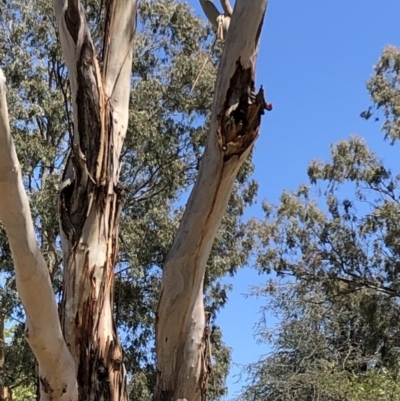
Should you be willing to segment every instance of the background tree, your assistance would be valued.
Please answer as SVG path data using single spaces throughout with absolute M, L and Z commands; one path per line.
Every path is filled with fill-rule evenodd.
M 283 193 L 278 206 L 264 204 L 265 222 L 253 222 L 259 236 L 258 268 L 277 277 L 255 293 L 268 297 L 264 312 L 277 314 L 279 322 L 275 330 L 268 327 L 265 316 L 259 327 L 260 340 L 272 343 L 272 352 L 248 368 L 249 382 L 243 393 L 243 399 L 292 400 L 397 400 L 399 395 L 398 381 L 399 365 L 399 275 L 400 271 L 399 222 L 400 210 L 399 175 L 397 171 L 392 172 L 373 152 L 359 136 L 331 146 L 331 160 L 327 162 L 312 161 L 307 171 L 312 185 L 317 185 L 315 193 L 310 186 L 301 185 L 297 191 Z M 374 104 L 361 116 L 365 118 L 383 119 L 382 131 L 393 144 L 398 140 L 399 115 L 399 50 L 389 46 L 383 53 L 367 86 Z
M 170 214 L 182 190 L 190 188 L 204 142 L 209 106 L 214 61 L 208 65 L 190 103 L 177 95 L 177 88 L 185 92 L 192 86 L 200 65 L 192 53 L 203 55 L 208 33 L 184 6 L 177 6 L 172 2 L 144 2 L 139 28 L 152 29 L 153 43 L 143 34 L 144 51 L 130 75 L 129 58 L 123 57 L 124 74 L 116 73 L 120 51 L 113 52 L 113 42 L 124 23 L 116 27 L 111 23 L 118 13 L 109 2 L 105 7 L 106 23 L 101 26 L 102 8 L 95 2 L 86 4 L 87 26 L 78 2 L 68 4 L 66 19 L 58 18 L 69 70 L 70 86 L 56 38 L 57 32 L 50 5 L 44 0 L 34 9 L 32 5 L 13 2 L 2 5 L 3 41 L 1 57 L 11 84 L 8 95 L 11 111 L 13 133 L 22 158 L 25 189 L 30 195 L 35 232 L 31 226 L 27 205 L 18 176 L 9 181 L 8 170 L 17 163 L 8 132 L 4 93 L 2 86 L 2 151 L 11 150 L 0 169 L 3 187 L 9 196 L 3 201 L 2 218 L 11 241 L 17 273 L 17 284 L 28 311 L 29 340 L 40 362 L 42 396 L 75 398 L 73 365 L 78 367 L 80 399 L 86 398 L 89 394 L 117 398 L 125 397 L 123 368 L 120 359 L 120 347 L 113 324 L 105 324 L 114 343 L 106 342 L 107 336 L 89 319 L 81 318 L 96 310 L 98 316 L 112 321 L 113 264 L 117 254 L 117 231 L 107 230 L 99 216 L 107 209 L 103 192 L 114 206 L 124 191 L 127 214 L 123 212 L 121 224 L 128 234 L 122 235 L 125 252 L 117 271 L 118 299 L 114 318 L 117 320 L 133 306 L 129 296 L 133 291 L 144 307 L 136 324 L 121 326 L 131 344 L 132 366 L 136 363 L 147 378 L 152 376 L 151 363 L 142 365 L 150 344 L 141 342 L 148 335 L 159 276 L 157 272 L 176 230 L 180 214 Z M 249 248 L 244 228 L 238 220 L 246 203 L 250 203 L 256 186 L 247 180 L 252 167 L 248 164 L 239 174 L 224 225 L 231 230 L 230 235 L 215 232 L 224 211 L 237 170 L 249 152 L 258 131 L 259 115 L 265 106 L 261 92 L 254 98 L 254 63 L 259 32 L 250 30 L 244 36 L 254 36 L 256 46 L 252 48 L 240 41 L 228 48 L 216 93 L 222 98 L 239 56 L 236 88 L 228 95 L 221 148 L 226 157 L 219 166 L 232 167 L 235 174 L 228 173 L 227 188 L 215 218 L 211 238 L 218 234 L 205 283 L 212 315 L 224 304 L 226 290 L 216 280 L 227 271 L 233 272 L 246 258 Z M 125 111 L 111 121 L 103 111 L 110 103 L 102 103 L 103 90 L 99 82 L 95 58 L 98 53 L 107 96 L 122 96 L 127 101 L 127 85 L 118 84 L 128 77 L 133 87 L 133 111 L 129 116 Z M 137 131 L 123 156 L 127 162 L 121 173 L 122 185 L 117 180 L 121 140 L 112 137 L 111 131 L 129 117 Z M 92 247 L 105 245 L 104 239 L 89 246 L 94 230 L 93 221 L 101 222 L 101 231 L 114 238 L 105 263 L 93 263 L 85 257 L 101 254 Z M 113 181 L 94 161 L 102 151 L 99 143 L 92 139 L 98 137 L 116 141 L 111 152 L 114 158 Z M 250 21 L 256 29 L 264 14 L 266 2 L 261 0 L 250 9 L 245 3 L 236 5 L 244 20 L 237 20 L 235 29 L 240 30 Z M 58 319 L 52 292 L 58 291 L 64 282 L 62 317 L 65 336 L 74 361 L 69 356 L 56 323 Z M 56 213 L 56 194 L 61 189 L 61 226 L 64 234 L 62 255 L 59 247 Z M 197 385 L 190 388 L 199 397 L 205 374 L 200 353 L 195 378 Z M 222 349 L 216 355 L 222 363 L 221 370 L 215 369 L 215 382 L 221 384 L 228 359 L 227 351 Z M 26 244 L 13 241 L 26 227 L 30 241 Z M 40 319 L 53 322 L 45 337 L 41 335 Z M 22 266 L 17 246 L 25 246 L 26 258 Z M 124 13 L 125 21 L 131 29 L 135 14 Z M 11 210 L 19 205 L 25 209 L 16 220 Z M 48 291 L 23 292 L 31 284 Z M 102 206 L 96 213 L 94 201 L 87 202 L 89 193 Z M 81 212 L 90 207 L 93 212 L 93 220 Z M 103 48 L 103 35 L 109 35 L 108 50 Z M 80 292 L 71 283 L 71 273 L 80 285 Z M 85 61 L 77 71 L 75 65 L 81 55 Z M 221 340 L 217 328 L 212 337 L 218 344 Z M 67 161 L 67 170 L 60 186 L 60 175 Z M 120 103 L 108 111 L 116 117 Z M 72 157 L 67 158 L 70 142 L 74 143 Z M 63 12 L 56 2 L 56 14 L 59 18 Z M 35 236 L 42 251 L 42 259 L 35 244 Z M 32 275 L 39 262 L 40 276 Z M 86 51 L 80 54 L 70 50 L 77 47 Z M 203 257 L 210 252 L 211 241 L 206 247 Z M 167 391 L 160 380 L 159 393 Z M 137 275 L 126 276 L 127 267 Z M 49 267 L 53 288 L 47 280 Z M 108 184 L 98 184 L 101 175 Z M 128 337 L 128 329 L 134 330 L 134 337 Z M 176 392 L 186 392 L 175 383 Z M 143 238 L 148 238 L 149 249 L 143 243 Z M 88 106 L 90 118 L 83 118 Z M 216 132 L 210 130 L 210 144 Z M 142 111 L 154 110 L 150 117 Z M 144 98 L 151 103 L 145 108 Z M 160 59 L 153 58 L 159 51 Z
M 313 401 L 324 399 L 329 401 L 398 399 L 399 349 L 398 343 L 399 325 L 397 321 L 399 306 L 397 302 L 385 296 L 370 290 L 349 291 L 348 286 L 342 286 L 341 292 L 328 295 L 322 283 L 309 283 L 297 279 L 295 283 L 269 283 L 269 286 L 258 290 L 256 294 L 268 297 L 263 313 L 263 319 L 258 328 L 259 340 L 271 343 L 272 349 L 270 353 L 245 369 L 249 379 L 241 399 L 270 400 L 296 400 Z M 272 313 L 281 322 L 275 327 L 271 327 L 269 320 Z

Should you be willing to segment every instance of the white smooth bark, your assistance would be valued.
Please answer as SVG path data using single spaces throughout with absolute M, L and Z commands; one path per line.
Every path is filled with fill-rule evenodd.
M 4 73 L 0 69 L 0 193 L 0 218 L 5 228 L 11 248 L 15 269 L 17 288 L 27 316 L 26 329 L 26 337 L 38 361 L 40 370 L 40 380 L 42 384 L 42 400 L 61 400 L 76 401 L 78 396 L 74 362 L 64 341 L 59 321 L 56 303 L 53 292 L 48 269 L 36 241 L 30 210 L 28 198 L 23 187 L 21 171 L 10 130 L 6 98 L 6 85 Z
M 158 371 L 158 379 L 155 401 L 166 399 L 174 401 L 180 400 L 199 401 L 206 391 L 207 374 L 204 351 L 205 319 L 203 297 L 203 283 L 206 265 L 216 233 L 227 206 L 237 172 L 251 150 L 258 135 L 261 115 L 266 107 L 262 90 L 255 96 L 255 67 L 260 35 L 268 0 L 237 0 L 235 6 L 218 71 L 211 121 L 207 142 L 198 177 L 191 194 L 176 237 L 164 265 L 160 300 L 157 311 L 156 332 Z
M 106 36 L 108 39 L 104 44 L 104 56 L 103 78 L 105 85 L 105 92 L 113 111 L 112 116 L 113 132 L 115 132 L 114 145 L 114 160 L 119 161 L 124 139 L 126 135 L 129 116 L 129 102 L 131 87 L 130 82 L 132 71 L 133 42 L 136 26 L 137 4 L 137 0 L 117 0 L 110 3 L 109 15 Z M 113 184 L 118 186 L 118 180 L 121 166 L 120 162 L 114 164 L 113 176 L 114 180 Z

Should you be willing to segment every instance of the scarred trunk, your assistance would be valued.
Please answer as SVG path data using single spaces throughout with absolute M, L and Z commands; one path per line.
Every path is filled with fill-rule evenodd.
M 164 264 L 161 291 L 156 320 L 156 336 L 158 379 L 153 401 L 175 401 L 179 400 L 198 401 L 205 398 L 207 390 L 207 381 L 211 368 L 211 357 L 208 347 L 208 331 L 203 300 L 203 284 L 206 265 L 215 237 L 228 203 L 234 181 L 240 167 L 250 152 L 258 135 L 262 115 L 265 109 L 271 109 L 264 100 L 263 89 L 255 94 L 255 66 L 260 35 L 267 4 L 267 0 L 237 0 L 235 5 L 218 71 L 210 128 L 204 155 L 201 164 L 198 178 L 191 194 L 175 240 Z M 209 7 L 211 2 L 202 1 L 206 14 L 215 17 L 216 11 Z M 218 19 L 219 23 L 223 23 L 224 19 Z
M 125 370 L 122 361 L 122 350 L 113 320 L 113 299 L 114 267 L 118 251 L 118 221 L 120 213 L 120 191 L 119 180 L 121 151 L 127 128 L 133 41 L 135 29 L 137 6 L 136 0 L 105 0 L 104 36 L 102 68 L 100 69 L 83 7 L 78 0 L 53 0 L 63 52 L 69 73 L 74 120 L 74 128 L 71 151 L 60 190 L 59 203 L 61 236 L 64 259 L 64 288 L 61 326 L 48 269 L 36 241 L 27 195 L 23 187 L 20 167 L 11 135 L 7 109 L 5 77 L 0 69 L 0 186 L 3 194 L 0 200 L 0 216 L 8 236 L 15 266 L 17 288 L 27 315 L 26 337 L 39 363 L 41 397 L 42 401 L 112 400 L 121 401 L 127 399 Z
M 76 240 L 70 242 L 65 238 L 63 242 L 65 248 L 70 250 L 65 263 L 63 309 L 62 326 L 67 344 L 76 362 L 79 393 L 79 400 L 110 400 L 121 401 L 127 399 L 125 371 L 122 361 L 122 350 L 113 320 L 113 299 L 114 267 L 118 250 L 117 241 L 118 237 L 119 195 L 111 189 L 109 194 L 106 193 L 110 186 L 93 189 L 90 210 L 80 235 Z M 65 209 L 61 209 L 63 214 L 67 213 Z
M 62 326 L 67 345 L 75 361 L 80 400 L 100 400 L 123 401 L 127 399 L 126 378 L 121 345 L 119 341 L 113 317 L 113 302 L 114 268 L 118 253 L 118 227 L 121 205 L 119 180 L 121 151 L 127 128 L 133 39 L 136 16 L 136 0 L 106 0 L 102 69 L 99 65 L 84 13 L 79 1 L 69 1 L 68 4 L 55 0 L 55 4 L 64 56 L 69 70 L 74 114 L 74 135 L 70 157 L 65 170 L 59 201 L 61 234 L 64 259 L 64 287 L 62 317 Z
M 114 129 L 113 114 L 110 102 L 106 101 L 106 96 L 94 50 L 90 37 L 86 35 L 82 39 L 80 56 L 76 63 L 76 89 L 75 118 L 78 136 L 75 132 L 71 155 L 65 171 L 59 202 L 63 253 L 64 257 L 64 287 L 62 317 L 62 326 L 66 341 L 77 367 L 77 375 L 80 400 L 126 400 L 125 373 L 122 358 L 122 349 L 120 345 L 113 320 L 113 297 L 114 267 L 118 250 L 118 224 L 119 214 L 118 175 L 119 155 L 115 151 L 119 144 L 120 139 Z

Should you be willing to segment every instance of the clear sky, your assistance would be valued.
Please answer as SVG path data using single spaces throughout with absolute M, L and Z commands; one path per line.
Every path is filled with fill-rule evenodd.
M 356 133 L 364 136 L 372 149 L 399 172 L 400 167 L 396 154 L 400 150 L 384 141 L 378 123 L 362 120 L 359 116 L 370 104 L 365 84 L 384 47 L 389 44 L 400 45 L 400 0 L 338 0 L 334 1 L 318 0 L 270 0 L 264 25 L 259 56 L 257 85 L 262 84 L 266 90 L 267 100 L 273 103 L 275 109 L 264 116 L 260 135 L 255 150 L 256 177 L 260 186 L 258 203 L 248 212 L 248 216 L 261 217 L 261 201 L 265 199 L 276 203 L 283 189 L 294 189 L 302 182 L 307 182 L 306 170 L 309 161 L 314 158 L 328 159 L 330 144 Z M 233 348 L 233 362 L 239 364 L 255 361 L 269 348 L 257 345 L 253 337 L 253 327 L 259 318 L 260 301 L 253 298 L 245 299 L 243 294 L 249 292 L 250 286 L 260 284 L 267 279 L 249 268 L 243 268 L 235 278 L 229 280 L 234 286 L 227 306 L 217 319 L 223 330 L 226 343 Z M 241 370 L 234 366 L 228 381 L 231 397 L 240 387 L 234 376 Z M 198 0 L 188 0 L 198 14 L 203 16 Z M 214 0 L 219 7 L 219 0 Z

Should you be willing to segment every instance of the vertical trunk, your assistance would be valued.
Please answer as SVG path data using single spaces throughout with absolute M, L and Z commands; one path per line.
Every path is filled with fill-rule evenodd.
M 63 317 L 62 322 L 66 341 L 78 367 L 77 374 L 80 400 L 127 400 L 126 391 L 124 366 L 122 362 L 122 350 L 113 320 L 113 300 L 114 266 L 118 251 L 117 240 L 118 236 L 119 196 L 111 186 L 106 184 L 105 188 L 93 189 L 93 198 L 91 207 L 81 233 L 77 239 L 71 241 L 64 239 L 64 248 L 70 248 L 69 254 L 66 259 L 64 281 Z
M 120 171 L 120 155 L 127 128 L 133 41 L 135 29 L 137 4 L 136 0 L 105 0 L 103 67 L 100 71 L 84 10 L 79 0 L 53 0 L 63 52 L 68 67 L 74 115 L 74 132 L 70 157 L 65 171 L 59 197 L 61 235 L 65 276 L 62 317 L 62 331 L 48 269 L 37 244 L 28 201 L 22 182 L 21 172 L 10 131 L 6 98 L 5 77 L 0 69 L 0 183 L 2 194 L 0 198 L 0 215 L 8 236 L 15 266 L 17 288 L 27 315 L 26 337 L 39 363 L 41 395 L 42 401 L 112 400 L 118 401 L 127 399 L 121 346 L 118 339 L 112 313 L 113 299 L 114 266 L 118 251 L 118 220 L 120 212 L 120 189 L 118 180 Z
M 64 257 L 64 284 L 62 325 L 67 345 L 75 361 L 79 392 L 79 400 L 96 400 L 125 401 L 127 397 L 125 369 L 123 363 L 123 353 L 113 318 L 113 302 L 114 268 L 118 252 L 118 224 L 121 204 L 119 180 L 121 150 L 127 127 L 133 39 L 136 17 L 136 0 L 106 0 L 102 69 L 100 69 L 83 8 L 78 0 L 54 0 L 63 51 L 70 77 L 74 115 L 74 135 L 70 157 L 66 167 L 60 192 L 59 205 L 62 245 Z
M 212 114 L 207 142 L 196 183 L 191 194 L 175 240 L 164 264 L 161 291 L 156 320 L 156 339 L 158 378 L 153 401 L 198 401 L 206 397 L 207 381 L 211 366 L 211 357 L 207 345 L 207 330 L 203 299 L 203 283 L 206 265 L 215 236 L 228 203 L 234 181 L 239 169 L 251 150 L 258 135 L 262 115 L 265 109 L 270 109 L 265 101 L 262 88 L 256 95 L 255 90 L 255 66 L 261 30 L 268 0 L 236 0 L 230 25 L 218 71 Z M 215 16 L 215 9 L 209 7 L 211 2 L 201 1 L 207 15 Z

